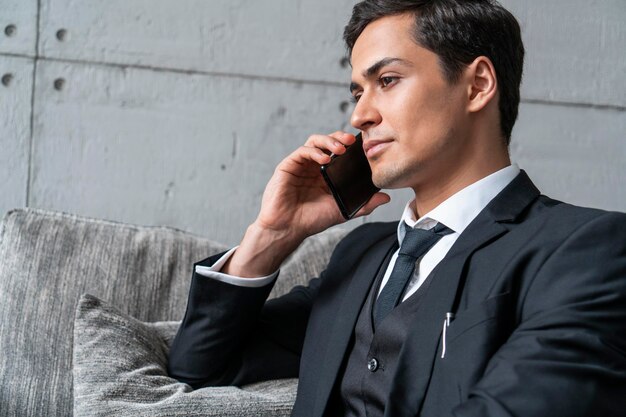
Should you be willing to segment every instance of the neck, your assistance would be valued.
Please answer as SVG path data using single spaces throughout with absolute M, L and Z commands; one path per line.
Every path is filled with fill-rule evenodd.
M 427 179 L 412 187 L 415 195 L 415 202 L 412 208 L 418 218 L 431 211 L 447 199 L 468 186 L 512 164 L 506 148 L 503 144 L 502 149 L 487 151 L 479 150 L 475 152 L 482 157 L 478 158 L 470 154 L 463 158 L 459 158 L 451 164 L 442 163 L 440 168 Z M 459 160 L 469 161 L 466 163 L 458 163 Z

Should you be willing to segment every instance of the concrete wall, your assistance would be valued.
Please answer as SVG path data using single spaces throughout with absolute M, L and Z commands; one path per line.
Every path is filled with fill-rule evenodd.
M 313 133 L 349 129 L 348 69 L 343 58 L 342 32 L 354 1 L 254 0 L 104 0 L 0 0 L 0 211 L 26 205 L 127 222 L 172 226 L 234 244 L 257 213 L 261 193 L 277 162 Z M 582 205 L 626 211 L 626 65 L 626 2 L 622 0 L 584 0 L 518 1 L 502 1 L 520 20 L 528 53 L 520 117 L 514 132 L 512 154 L 546 194 Z M 395 191 L 393 203 L 374 214 L 371 219 L 397 219 L 409 193 Z

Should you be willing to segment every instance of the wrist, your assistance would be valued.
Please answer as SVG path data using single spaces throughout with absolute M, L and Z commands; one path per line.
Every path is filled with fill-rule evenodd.
M 288 231 L 277 230 L 265 227 L 257 222 L 255 222 L 248 227 L 244 236 L 239 246 L 228 261 L 223 267 L 222 271 L 228 274 L 245 278 L 250 278 L 270 275 L 278 270 L 283 261 L 299 246 L 303 239 L 294 236 Z

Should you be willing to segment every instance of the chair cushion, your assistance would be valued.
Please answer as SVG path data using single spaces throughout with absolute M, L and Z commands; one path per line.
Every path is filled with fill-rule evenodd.
M 76 313 L 74 328 L 73 373 L 74 381 L 74 416 L 143 416 L 147 417 L 186 416 L 244 417 L 251 416 L 289 416 L 295 399 L 297 379 L 264 382 L 243 388 L 229 387 L 211 387 L 193 391 L 188 385 L 167 376 L 167 360 L 169 347 L 180 322 L 167 322 L 145 323 L 123 313 L 116 308 L 91 295 L 84 295 L 80 300 Z

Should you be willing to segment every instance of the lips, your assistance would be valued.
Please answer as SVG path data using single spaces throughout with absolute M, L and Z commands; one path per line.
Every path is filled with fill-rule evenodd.
M 366 155 L 369 158 L 373 157 L 378 154 L 382 152 L 392 141 L 391 139 L 369 139 L 363 142 L 363 148 Z

